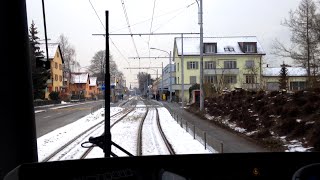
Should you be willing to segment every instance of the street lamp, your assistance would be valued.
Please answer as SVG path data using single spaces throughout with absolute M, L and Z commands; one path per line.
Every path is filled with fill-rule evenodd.
M 170 53 L 164 50 L 159 49 L 151 47 L 150 49 L 161 51 L 167 53 L 169 56 L 169 71 L 170 75 L 169 80 L 170 87 L 169 88 L 169 93 L 170 95 L 169 102 L 173 101 L 172 100 L 172 91 L 171 93 L 172 89 L 172 82 L 171 80 L 172 76 L 171 57 L 171 50 Z M 163 85 L 163 77 L 162 79 L 162 87 Z M 162 78 L 163 76 L 163 72 L 162 73 Z M 163 92 L 163 87 L 162 90 Z M 163 71 L 163 69 L 161 70 Z

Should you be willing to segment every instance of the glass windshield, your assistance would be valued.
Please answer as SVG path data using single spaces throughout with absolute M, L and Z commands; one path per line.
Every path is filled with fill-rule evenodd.
M 110 132 L 113 145 L 111 149 L 111 156 L 134 156 L 178 154 L 234 153 L 243 152 L 310 152 L 319 150 L 319 106 L 320 102 L 318 64 L 320 29 L 319 3 L 312 0 L 281 0 L 244 0 L 240 1 L 166 0 L 107 1 L 91 0 L 85 1 L 67 0 L 45 1 L 27 0 L 27 12 L 32 69 L 33 89 L 39 161 L 50 161 L 104 157 L 103 146 L 95 139 L 89 137 L 103 137 Z M 105 133 L 105 120 L 110 127 L 109 131 Z M 106 48 L 106 32 L 109 36 Z M 108 24 L 105 22 L 108 11 Z

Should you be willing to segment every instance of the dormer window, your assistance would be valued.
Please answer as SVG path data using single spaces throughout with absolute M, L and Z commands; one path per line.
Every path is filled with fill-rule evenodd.
M 226 46 L 224 49 L 225 52 L 234 52 L 234 48 L 230 46 Z
M 204 43 L 204 53 L 216 53 L 216 43 Z
M 257 47 L 255 42 L 249 42 L 251 43 L 247 42 L 249 43 L 244 43 L 243 48 L 244 52 L 247 53 L 256 53 L 257 51 Z

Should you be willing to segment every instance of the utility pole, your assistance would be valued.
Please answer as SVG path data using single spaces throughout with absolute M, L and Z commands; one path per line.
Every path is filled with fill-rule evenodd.
M 162 99 L 163 95 L 163 61 L 162 64 L 162 77 L 161 90 L 161 97 L 162 95 L 161 99 Z
M 171 62 L 171 52 L 170 50 L 169 59 L 169 68 L 170 74 L 169 81 L 170 87 L 169 88 L 170 98 L 169 99 L 171 103 L 172 101 L 172 79 L 171 81 L 172 77 L 172 71 L 171 67 L 172 69 Z
M 204 99 L 203 82 L 203 7 L 202 0 L 198 0 L 200 1 L 199 13 L 199 17 L 200 33 L 200 111 L 203 111 L 204 109 Z
M 181 95 L 182 100 L 181 107 L 184 108 L 184 62 L 183 47 L 183 34 L 181 34 L 181 48 L 182 46 L 181 51 L 182 51 L 181 58 L 181 75 L 182 87 L 181 85 L 182 97 Z

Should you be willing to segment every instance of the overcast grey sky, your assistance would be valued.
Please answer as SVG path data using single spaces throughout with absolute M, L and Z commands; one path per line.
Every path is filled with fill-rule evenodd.
M 276 38 L 283 42 L 288 42 L 290 37 L 290 31 L 279 23 L 289 17 L 288 12 L 297 8 L 299 4 L 300 0 L 203 0 L 204 22 L 204 37 L 223 36 L 244 36 L 250 35 L 257 36 L 267 54 L 264 60 L 272 66 L 277 66 L 283 61 L 269 55 L 270 53 L 272 41 Z M 110 33 L 129 33 L 129 31 L 123 8 L 122 2 L 124 2 L 132 33 L 146 33 L 175 32 L 182 33 L 199 32 L 198 17 L 198 7 L 194 0 L 100 0 L 90 0 L 105 26 L 105 11 L 109 10 L 109 29 Z M 70 43 L 76 48 L 76 59 L 80 62 L 81 66 L 86 66 L 90 65 L 90 61 L 97 51 L 105 49 L 105 40 L 103 36 L 92 36 L 92 34 L 99 33 L 106 33 L 93 9 L 89 0 L 45 0 L 45 4 L 47 27 L 47 33 L 52 42 L 56 42 L 57 38 L 62 33 L 69 38 Z M 153 50 L 149 51 L 149 47 L 158 48 L 167 51 L 172 51 L 174 36 L 150 36 L 134 37 L 134 41 L 136 45 L 136 49 L 130 36 L 111 36 L 110 51 L 119 68 L 119 70 L 123 72 L 129 87 L 129 82 L 136 82 L 136 75 L 140 70 L 129 70 L 123 68 L 139 66 L 139 60 L 130 59 L 127 57 L 136 57 L 138 52 L 139 56 L 144 57 L 149 56 L 166 56 L 167 54 L 162 52 Z M 28 25 L 33 19 L 40 32 L 40 38 L 44 39 L 43 21 L 41 0 L 27 0 Z M 165 67 L 168 63 L 168 59 L 157 60 L 141 59 L 140 62 L 140 67 L 160 66 L 162 61 Z M 148 70 L 152 75 L 156 70 Z M 153 9 L 154 14 L 152 19 Z

